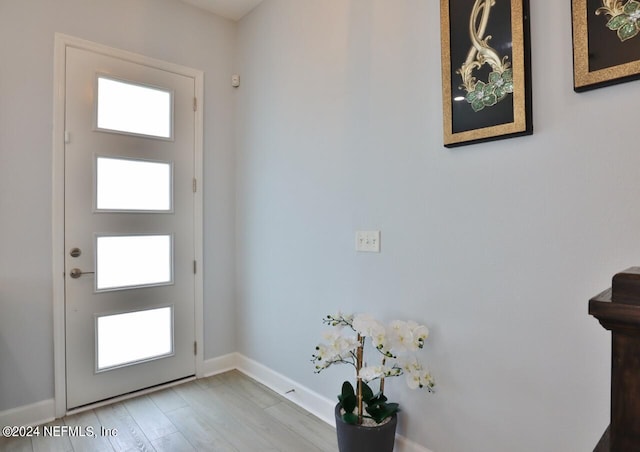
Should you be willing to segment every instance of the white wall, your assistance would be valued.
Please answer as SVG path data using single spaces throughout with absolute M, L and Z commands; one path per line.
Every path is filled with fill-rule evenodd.
M 0 411 L 53 398 L 52 291 L 51 229 L 53 58 L 54 32 L 60 32 L 205 71 L 205 123 L 204 152 L 206 181 L 204 186 L 205 210 L 205 359 L 235 351 L 234 306 L 234 215 L 233 90 L 230 85 L 236 32 L 236 24 L 172 0 L 111 0 L 107 1 L 67 0 L 0 0 Z
M 435 0 L 267 0 L 239 23 L 237 68 L 242 77 L 237 109 L 237 212 L 239 335 L 240 352 L 333 399 L 344 375 L 332 370 L 315 376 L 309 359 L 322 330 L 321 317 L 336 311 L 369 311 L 385 319 L 412 318 L 431 326 L 427 356 L 439 384 L 436 396 L 411 393 L 400 380 L 388 383 L 393 396 L 403 404 L 399 430 L 410 439 L 438 452 L 577 452 L 593 449 L 609 421 L 610 336 L 587 312 L 587 299 L 609 286 L 612 274 L 640 262 L 640 190 L 636 108 L 640 81 L 580 94 L 573 93 L 570 3 L 553 0 L 531 1 L 534 135 L 450 150 L 442 146 L 439 5 Z M 356 229 L 381 229 L 382 254 L 356 254 L 353 249 Z

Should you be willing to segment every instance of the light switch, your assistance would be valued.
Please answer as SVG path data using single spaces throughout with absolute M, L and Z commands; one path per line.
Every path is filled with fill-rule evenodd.
M 356 231 L 356 242 L 355 246 L 357 251 L 362 252 L 371 252 L 380 253 L 380 231 Z

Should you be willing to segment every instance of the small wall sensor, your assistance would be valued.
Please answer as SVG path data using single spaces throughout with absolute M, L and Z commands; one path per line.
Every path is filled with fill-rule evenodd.
M 240 77 L 238 74 L 234 74 L 231 78 L 232 86 L 236 88 L 240 86 Z

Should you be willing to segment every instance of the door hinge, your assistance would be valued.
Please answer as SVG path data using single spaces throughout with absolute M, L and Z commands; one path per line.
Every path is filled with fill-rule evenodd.
M 198 342 L 194 341 L 194 355 L 197 355 L 197 343 Z
M 197 111 L 197 99 L 195 96 L 193 99 L 193 110 L 194 112 Z
M 197 179 L 195 178 L 193 178 L 192 185 L 193 192 L 196 193 L 197 191 Z
M 70 135 L 69 131 L 64 130 L 64 140 L 65 144 L 69 144 L 70 142 Z
M 196 274 L 197 272 L 197 262 L 195 259 L 193 262 L 193 273 Z

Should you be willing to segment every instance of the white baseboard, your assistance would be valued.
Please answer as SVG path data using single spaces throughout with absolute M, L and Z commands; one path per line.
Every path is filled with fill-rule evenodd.
M 204 360 L 202 370 L 205 377 L 207 377 L 233 370 L 238 368 L 238 365 L 241 359 L 241 355 L 238 353 L 230 353 L 219 357 Z
M 33 426 L 43 424 L 51 421 L 55 419 L 55 403 L 54 399 L 48 399 L 32 404 L 14 408 L 0 412 L 0 426 Z
M 208 376 L 234 369 L 238 370 L 283 396 L 335 428 L 335 422 L 333 410 L 336 402 L 318 394 L 306 387 L 275 371 L 253 360 L 238 353 L 233 353 L 221 357 L 204 361 L 204 368 Z M 431 452 L 430 450 L 397 434 L 395 452 Z
M 304 409 L 327 423 L 335 427 L 334 411 L 335 403 L 329 399 L 316 393 L 308 388 L 269 368 L 260 363 L 241 355 L 238 365 L 238 370 L 242 372 L 276 392 L 295 403 Z

